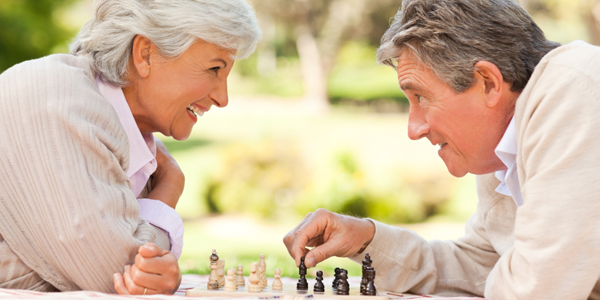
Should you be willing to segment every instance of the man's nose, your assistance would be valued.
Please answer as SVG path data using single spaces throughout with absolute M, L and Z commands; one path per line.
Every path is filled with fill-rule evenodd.
M 408 130 L 408 134 L 409 138 L 413 140 L 417 140 L 422 138 L 426 136 L 430 131 L 430 127 L 425 118 L 422 111 L 417 108 L 411 107 L 409 114 Z

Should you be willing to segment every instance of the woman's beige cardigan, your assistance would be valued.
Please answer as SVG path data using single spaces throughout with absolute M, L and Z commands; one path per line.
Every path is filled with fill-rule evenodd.
M 0 75 L 0 288 L 32 289 L 42 291 L 91 290 L 114 293 L 112 274 L 122 272 L 125 265 L 133 263 L 138 247 L 146 242 L 154 242 L 163 248 L 169 249 L 169 239 L 163 231 L 138 218 L 138 205 L 126 175 L 129 162 L 128 140 L 114 109 L 98 90 L 87 59 L 68 55 L 55 55 L 17 65 Z

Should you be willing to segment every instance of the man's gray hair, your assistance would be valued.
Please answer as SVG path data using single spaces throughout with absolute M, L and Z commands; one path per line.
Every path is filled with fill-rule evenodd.
M 95 16 L 85 24 L 70 46 L 70 54 L 89 57 L 94 71 L 105 81 L 116 86 L 122 87 L 127 85 L 126 77 L 134 39 L 138 34 L 147 37 L 154 43 L 161 55 L 167 58 L 178 58 L 198 39 L 235 52 L 235 59 L 247 58 L 255 49 L 261 34 L 254 11 L 250 5 L 243 0 L 95 0 Z
M 475 83 L 474 66 L 479 61 L 488 61 L 495 64 L 501 72 L 505 82 L 510 83 L 512 91 L 521 91 L 527 83 L 535 67 L 544 55 L 560 45 L 546 39 L 542 31 L 523 8 L 513 0 L 404 0 L 390 27 L 383 36 L 377 55 L 378 62 L 394 67 L 397 59 L 403 51 L 410 50 L 422 62 L 433 70 L 439 78 L 451 87 L 457 93 L 464 92 Z

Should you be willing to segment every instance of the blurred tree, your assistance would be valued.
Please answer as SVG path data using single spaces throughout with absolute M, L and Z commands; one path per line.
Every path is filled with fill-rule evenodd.
M 334 64 L 339 50 L 345 41 L 349 39 L 365 38 L 361 33 L 372 34 L 370 30 L 364 30 L 365 27 L 371 29 L 370 13 L 376 11 L 383 6 L 378 1 L 356 0 L 254 0 L 255 7 L 259 15 L 268 16 L 270 18 L 261 18 L 268 21 L 263 24 L 263 31 L 269 34 L 265 35 L 266 43 L 270 43 L 274 40 L 272 26 L 281 26 L 286 28 L 283 32 L 290 33 L 294 38 L 300 62 L 307 103 L 314 111 L 327 111 L 329 107 L 327 91 L 327 78 Z M 395 1 L 382 1 L 386 5 L 391 16 L 397 11 L 399 3 L 391 3 Z M 378 21 L 386 25 L 376 28 L 387 28 L 389 17 Z M 380 37 L 383 32 L 375 34 Z
M 13 65 L 22 61 L 41 57 L 52 53 L 52 51 L 56 46 L 70 38 L 73 33 L 62 25 L 56 12 L 67 7 L 78 0 L 0 0 L 0 7 L 0 51 L 0 73 Z

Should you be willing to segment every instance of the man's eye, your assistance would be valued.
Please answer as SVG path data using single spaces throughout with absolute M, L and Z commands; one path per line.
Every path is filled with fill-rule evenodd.
M 416 95 L 418 103 L 419 102 L 420 103 L 422 99 L 422 96 L 418 95 Z

